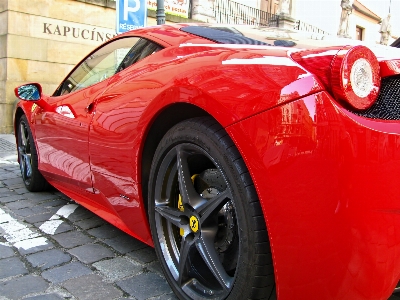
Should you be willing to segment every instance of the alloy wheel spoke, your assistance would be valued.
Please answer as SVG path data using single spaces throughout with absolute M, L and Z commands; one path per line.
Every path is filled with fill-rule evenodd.
M 225 203 L 229 201 L 230 197 L 228 190 L 226 190 L 209 200 L 201 206 L 198 212 L 200 216 L 201 223 L 203 223 L 211 214 L 217 210 L 219 210 Z
M 160 215 L 166 219 L 169 223 L 171 223 L 176 226 L 179 227 L 182 225 L 182 216 L 183 216 L 182 212 L 177 209 L 174 209 L 167 206 L 162 206 L 160 205 L 155 207 L 155 211 Z
M 184 284 L 184 276 L 186 272 L 186 270 L 185 270 L 189 252 L 190 249 L 193 244 L 193 240 L 188 238 L 183 238 L 181 243 L 179 261 L 178 270 L 179 276 L 178 281 L 178 285 L 181 286 Z
M 27 145 L 27 138 L 26 133 L 25 126 L 21 121 L 20 126 L 20 132 L 22 147 L 23 145 L 25 149 Z
M 223 266 L 214 247 L 214 240 L 216 233 L 217 229 L 211 228 L 213 229 L 208 229 L 202 230 L 202 234 L 200 238 L 196 240 L 196 246 L 199 252 L 207 266 L 213 274 L 220 284 L 225 291 L 228 291 L 232 286 L 233 282 L 233 278 L 228 275 Z
M 20 154 L 19 162 L 21 171 L 21 173 L 24 179 L 26 178 L 25 169 L 26 169 L 25 164 L 24 154 Z
M 182 201 L 184 205 L 188 204 L 195 209 L 203 204 L 206 200 L 201 197 L 194 188 L 187 160 L 189 154 L 184 150 L 182 146 L 177 146 L 177 157 L 178 173 L 178 177 L 180 193 L 182 197 Z
M 26 175 L 28 178 L 31 177 L 32 173 L 31 156 L 31 154 L 25 154 L 24 156 L 26 172 Z

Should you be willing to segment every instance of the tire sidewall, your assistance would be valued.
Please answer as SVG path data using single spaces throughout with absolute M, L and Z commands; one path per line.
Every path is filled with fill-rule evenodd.
M 31 128 L 30 128 L 28 120 L 26 116 L 22 115 L 19 120 L 17 130 L 16 129 L 17 135 L 17 143 L 19 148 L 21 141 L 21 134 L 20 129 L 21 123 L 25 124 L 28 133 L 31 152 L 31 162 L 32 174 L 28 182 L 25 178 L 22 173 L 22 177 L 26 188 L 31 192 L 47 190 L 48 186 L 47 182 L 44 178 L 38 169 L 38 156 Z M 18 158 L 19 158 L 18 162 L 20 163 L 20 154 L 18 154 Z
M 249 201 L 247 193 L 239 172 L 224 146 L 219 140 L 216 134 L 212 134 L 205 126 L 199 126 L 194 122 L 184 121 L 171 129 L 164 137 L 160 143 L 155 153 L 150 173 L 148 202 L 150 225 L 155 248 L 168 281 L 177 295 L 182 299 L 189 299 L 185 293 L 178 287 L 169 270 L 164 260 L 157 234 L 157 230 L 155 226 L 155 215 L 154 190 L 158 171 L 164 158 L 169 151 L 176 146 L 183 143 L 188 143 L 193 144 L 201 148 L 212 157 L 216 165 L 222 173 L 230 188 L 233 196 L 232 202 L 235 208 L 240 241 L 238 246 L 240 247 L 234 285 L 229 294 L 229 299 L 245 299 L 249 297 L 248 292 L 244 287 L 247 285 L 249 276 L 253 276 L 250 262 L 253 262 L 255 248 L 249 246 L 255 244 L 253 225 L 246 206 Z

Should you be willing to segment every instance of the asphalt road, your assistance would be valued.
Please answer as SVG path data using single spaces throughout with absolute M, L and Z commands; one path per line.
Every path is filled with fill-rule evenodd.
M 41 299 L 45 300 L 62 299 L 176 299 L 164 277 L 153 249 L 116 228 L 56 190 L 40 193 L 32 193 L 26 190 L 21 178 L 13 135 L 0 135 L 0 300 L 11 299 Z

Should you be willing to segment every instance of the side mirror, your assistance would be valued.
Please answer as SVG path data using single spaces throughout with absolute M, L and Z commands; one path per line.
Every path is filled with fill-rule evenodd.
M 40 84 L 38 83 L 28 83 L 30 84 L 25 84 L 15 88 L 14 91 L 15 95 L 20 99 L 26 101 L 33 101 L 37 105 L 46 111 L 53 111 L 55 110 L 53 106 L 49 105 L 46 100 L 48 98 L 42 94 L 42 88 Z
M 40 84 L 36 83 L 30 83 L 28 84 L 22 85 L 18 87 L 16 87 L 14 91 L 16 96 L 20 99 L 22 100 L 33 101 L 37 101 L 41 99 L 42 95 L 42 88 Z

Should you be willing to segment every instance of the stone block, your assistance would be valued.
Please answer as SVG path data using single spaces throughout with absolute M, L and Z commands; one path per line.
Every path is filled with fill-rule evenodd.
M 101 245 L 97 244 L 86 244 L 69 250 L 69 253 L 73 255 L 78 258 L 78 260 L 87 264 L 88 264 L 101 260 L 105 258 L 109 258 L 114 257 L 114 253 L 110 250 Z
M 29 294 L 40 293 L 46 290 L 50 286 L 43 278 L 36 276 L 30 275 L 26 275 L 28 276 L 24 276 L 0 283 L 0 295 L 8 299 L 19 299 Z
M 104 240 L 105 243 L 110 246 L 115 250 L 122 254 L 125 254 L 132 251 L 141 249 L 147 247 L 147 245 L 140 241 L 132 237 L 127 234 L 123 234 L 123 235 L 108 239 Z
M 100 261 L 93 264 L 93 266 L 108 278 L 114 281 L 139 274 L 144 270 L 141 265 L 137 263 L 133 263 L 133 262 L 126 258 L 121 257 L 117 257 L 112 259 Z
M 71 256 L 57 249 L 53 249 L 51 250 L 45 251 L 38 253 L 33 254 L 26 257 L 28 261 L 32 264 L 32 266 L 36 268 L 40 268 L 41 270 L 45 270 L 62 264 L 70 261 L 71 260 Z
M 14 252 L 12 248 L 9 246 L 4 245 L 0 244 L 0 259 L 6 258 L 14 256 Z
M 29 208 L 35 206 L 35 203 L 31 202 L 30 200 L 24 199 L 22 200 L 16 201 L 7 203 L 6 206 L 7 207 L 12 211 L 24 208 Z
M 53 248 L 54 246 L 53 244 L 44 237 L 38 237 L 34 238 L 15 243 L 14 245 L 18 250 L 18 252 L 22 255 L 24 255 L 34 253 Z
M 11 258 L 0 259 L 0 279 L 4 279 L 8 277 L 26 274 L 28 274 L 28 271 L 20 259 L 16 257 L 9 257 Z
M 141 263 L 149 263 L 157 260 L 157 257 L 154 249 L 150 247 L 146 246 L 148 247 L 142 249 L 130 252 L 127 255 L 131 257 L 137 261 Z
M 75 221 L 75 225 L 79 226 L 81 228 L 86 230 L 101 226 L 105 224 L 107 222 L 101 218 L 97 216 L 93 216 L 93 217 L 76 222 Z M 1 202 L 1 197 L 0 200 Z
M 52 293 L 53 294 L 46 294 L 40 295 L 24 298 L 26 300 L 61 300 L 65 298 L 56 294 Z
M 79 206 L 69 217 L 68 215 L 68 219 L 73 222 L 77 222 L 76 221 L 88 219 L 96 215 L 82 206 Z
M 2 35 L 7 34 L 8 30 L 8 11 L 2 10 L 2 4 L 3 6 L 4 2 L 7 2 L 7 0 L 5 1 L 0 1 L 0 24 L 2 24 L 2 26 L 0 26 L 0 35 Z
M 104 225 L 99 227 L 88 230 L 88 233 L 96 237 L 101 239 L 105 239 L 114 237 L 125 234 L 124 233 L 124 232 L 112 225 L 107 223 L 107 224 Z
M 50 62 L 60 63 L 64 64 L 68 64 L 74 66 L 78 63 L 88 54 L 95 49 L 96 45 L 83 45 L 72 43 L 62 42 L 54 40 L 49 40 L 47 48 L 47 60 Z
M 28 60 L 22 59 L 12 58 L 7 59 L 7 75 L 8 79 L 7 86 L 11 85 L 13 88 L 11 92 L 7 91 L 6 97 L 9 98 L 13 97 L 16 98 L 13 90 L 17 86 L 22 84 L 26 82 L 45 82 L 55 84 L 59 84 L 69 72 L 72 69 L 73 65 L 63 64 L 58 64 L 49 62 Z M 46 93 L 51 93 L 48 91 L 42 90 Z
M 43 272 L 42 273 L 42 277 L 49 281 L 53 283 L 60 283 L 69 279 L 91 274 L 92 272 L 91 270 L 79 262 L 73 262 L 62 266 L 47 270 Z M 83 283 L 81 280 L 81 284 Z
M 18 201 L 22 199 L 25 199 L 25 196 L 23 195 L 14 195 L 10 193 L 3 193 L 5 194 L 0 194 L 0 202 L 3 203 L 7 203 L 15 201 Z
M 86 244 L 93 242 L 93 239 L 78 231 L 69 231 L 71 232 L 61 233 L 53 236 L 54 239 L 63 247 L 69 249 Z
M 0 34 L 0 59 L 6 58 L 7 56 L 7 36 L 6 34 L 2 34 L 1 36 Z M 1 72 L 0 74 L 0 80 L 4 79 L 4 74 L 2 79 Z
M 48 61 L 47 56 L 47 50 L 48 46 L 47 45 L 48 41 L 44 39 L 39 39 L 31 37 L 25 36 L 15 35 L 9 34 L 7 40 L 7 56 L 13 58 L 18 59 L 31 60 L 44 61 Z M 34 51 L 32 51 L 32 47 L 34 47 Z
M 143 273 L 136 276 L 123 280 L 116 282 L 119 287 L 129 294 L 134 296 L 136 299 L 141 300 L 166 294 L 171 294 L 172 292 L 169 286 L 164 278 L 154 273 Z
M 83 277 L 67 280 L 63 285 L 70 293 L 78 299 L 83 300 L 90 300 L 94 299 L 101 300 L 115 299 L 122 296 L 122 292 L 109 283 L 103 282 L 101 277 L 97 275 L 88 275 Z
M 0 92 L 2 88 L 4 91 L 4 93 L 1 93 L 0 94 L 1 97 L 2 94 L 5 95 L 5 88 L 6 86 L 5 81 L 7 78 L 7 61 L 4 57 L 0 57 L 0 80 L 2 83 L 2 85 L 0 87 Z M 0 103 L 5 103 L 5 99 L 2 99 L 0 98 Z M 0 47 L 4 47 L 2 46 L 0 46 Z

